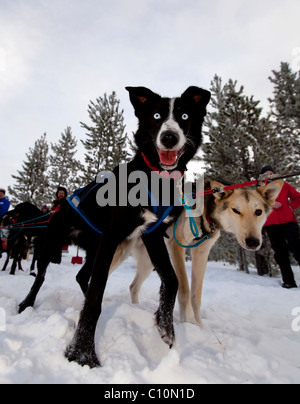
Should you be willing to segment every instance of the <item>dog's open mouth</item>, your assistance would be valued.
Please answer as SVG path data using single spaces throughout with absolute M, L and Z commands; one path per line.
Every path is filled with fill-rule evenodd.
M 175 151 L 165 150 L 158 150 L 160 161 L 162 166 L 169 167 L 176 167 L 178 161 L 183 152 L 183 149 Z

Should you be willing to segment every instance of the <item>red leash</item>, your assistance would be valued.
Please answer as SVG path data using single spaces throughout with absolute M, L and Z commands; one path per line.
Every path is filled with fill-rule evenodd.
M 226 191 L 231 190 L 238 189 L 251 186 L 266 186 L 267 184 L 277 180 L 280 180 L 293 177 L 298 176 L 300 175 L 300 171 L 291 174 L 279 175 L 275 174 L 271 176 L 262 175 L 259 179 L 247 182 L 221 187 L 217 187 L 211 190 L 208 190 L 195 194 L 195 196 L 200 196 L 213 194 L 218 193 L 222 193 Z

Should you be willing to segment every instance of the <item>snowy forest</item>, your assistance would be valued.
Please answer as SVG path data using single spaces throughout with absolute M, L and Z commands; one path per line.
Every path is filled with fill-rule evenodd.
M 216 74 L 211 83 L 212 100 L 209 108 L 204 130 L 205 140 L 197 159 L 204 168 L 207 177 L 230 183 L 244 182 L 259 177 L 261 168 L 265 165 L 272 165 L 277 172 L 283 174 L 292 172 L 300 169 L 300 72 L 294 73 L 289 64 L 282 62 L 279 69 L 272 71 L 269 79 L 273 86 L 273 91 L 269 99 L 269 110 L 265 111 L 259 106 L 260 101 L 246 95 L 244 86 L 231 79 L 226 83 Z M 110 171 L 118 164 L 129 161 L 133 154 L 133 146 L 127 133 L 123 113 L 117 95 L 114 91 L 110 95 L 105 94 L 88 104 L 89 123 L 79 122 L 85 133 L 80 140 L 85 150 L 85 161 L 79 161 L 77 154 L 78 141 L 72 132 L 72 128 L 67 126 L 62 133 L 58 143 L 49 145 L 46 132 L 28 150 L 17 174 L 12 176 L 14 184 L 8 188 L 10 200 L 13 206 L 18 203 L 28 201 L 40 207 L 44 204 L 51 204 L 57 186 L 63 186 L 72 191 L 92 181 L 101 170 Z M 257 257 L 240 249 L 228 236 L 224 236 L 212 252 L 211 259 L 230 262 L 238 265 L 239 269 L 247 271 L 249 264 L 254 263 Z M 272 259 L 267 240 L 263 252 L 271 264 L 265 272 L 272 272 Z M 300 178 L 296 177 L 289 182 L 294 186 L 300 188 Z

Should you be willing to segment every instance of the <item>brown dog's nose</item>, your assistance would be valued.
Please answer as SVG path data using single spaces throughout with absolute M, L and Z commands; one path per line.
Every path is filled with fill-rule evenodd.
M 250 237 L 246 239 L 246 244 L 249 249 L 253 249 L 253 250 L 257 249 L 258 246 L 259 248 L 260 243 L 259 239 L 252 237 Z

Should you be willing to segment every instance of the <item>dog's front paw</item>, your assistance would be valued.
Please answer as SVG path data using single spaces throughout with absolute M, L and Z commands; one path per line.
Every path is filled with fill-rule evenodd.
M 20 314 L 25 311 L 28 307 L 33 307 L 35 302 L 30 299 L 25 299 L 24 301 L 19 304 L 18 313 Z
M 157 327 L 163 341 L 168 345 L 171 350 L 175 342 L 175 336 L 174 332 L 172 333 L 169 332 L 165 329 L 163 329 L 158 326 Z
M 169 345 L 170 349 L 172 348 L 175 342 L 175 333 L 174 329 L 173 322 L 170 318 L 169 321 L 162 321 L 162 317 L 157 312 L 156 317 L 156 326 L 163 341 L 168 345 Z
M 92 347 L 90 350 L 82 349 L 72 344 L 66 349 L 65 353 L 65 357 L 70 361 L 68 362 L 75 362 L 82 366 L 88 365 L 91 369 L 94 368 L 99 367 L 101 366 L 100 361 L 99 361 L 94 349 Z

